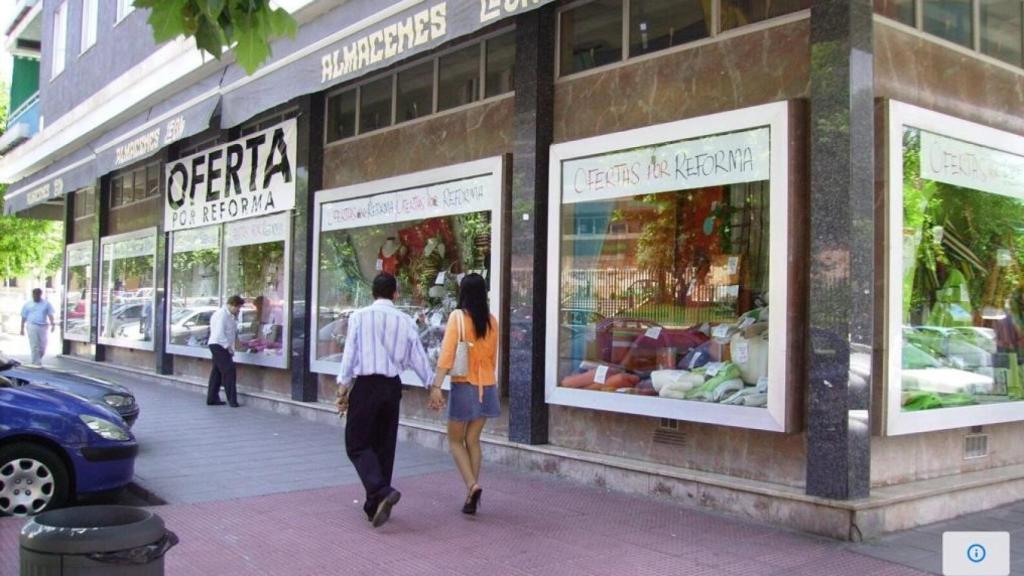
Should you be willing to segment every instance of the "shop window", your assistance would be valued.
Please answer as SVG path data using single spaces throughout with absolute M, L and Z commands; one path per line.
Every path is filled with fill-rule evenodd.
M 237 294 L 246 301 L 239 314 L 238 333 L 238 354 L 241 360 L 284 368 L 287 359 L 285 351 L 289 319 L 288 308 L 288 272 L 286 264 L 287 240 L 289 233 L 289 215 L 285 213 L 267 217 L 228 223 L 224 231 L 225 298 Z
M 982 2 L 980 8 L 981 52 L 1013 65 L 1022 66 L 1022 50 L 1024 26 L 1024 3 L 1019 0 L 993 0 L 986 2 Z
M 431 60 L 401 71 L 397 75 L 397 123 L 403 122 L 429 115 L 433 110 L 434 61 Z
M 134 171 L 133 176 L 133 187 L 134 191 L 133 196 L 135 201 L 139 201 L 149 197 L 147 186 L 147 179 L 146 168 L 142 167 Z
M 209 319 L 221 304 L 221 292 L 220 287 L 221 267 L 220 226 L 215 226 L 174 232 L 171 261 L 171 273 L 170 318 L 168 322 L 168 345 L 206 350 L 210 332 Z
M 360 87 L 360 98 L 359 129 L 360 133 L 366 133 L 392 125 L 392 102 L 393 76 L 387 76 L 364 85 Z
M 874 0 L 875 11 L 880 14 L 887 17 L 898 21 L 910 26 L 915 26 L 915 8 L 916 0 Z
M 51 70 L 51 79 L 55 78 L 62 73 L 65 67 L 68 29 L 67 22 L 67 0 L 59 4 L 58 8 L 53 12 L 52 31 L 52 47 Z
M 515 32 L 488 39 L 485 43 L 486 55 L 485 69 L 486 73 L 486 94 L 487 98 L 514 91 L 515 43 Z
M 1017 190 L 1002 184 L 1011 182 L 1012 176 L 986 177 L 1013 166 L 1024 166 L 1024 158 L 909 127 L 903 131 L 902 320 L 902 411 L 909 412 L 964 406 L 980 406 L 1024 400 L 1021 362 L 1024 358 L 1024 285 L 1024 203 Z
M 621 0 L 596 0 L 562 12 L 560 16 L 560 75 L 566 75 L 620 61 L 622 57 L 623 35 L 622 23 L 623 15 L 623 4 Z
M 93 245 L 91 241 L 67 245 L 65 257 L 66 269 L 63 323 L 63 337 L 69 340 L 90 341 L 92 286 L 92 269 Z
M 810 8 L 812 0 L 721 0 L 721 30 L 729 30 L 742 26 Z
M 330 142 L 356 135 L 356 89 L 351 89 L 329 97 L 327 105 L 327 139 Z
M 123 176 L 115 176 L 111 178 L 111 207 L 114 208 L 118 207 L 124 204 L 123 184 L 124 180 Z
M 481 58 L 480 45 L 476 44 L 439 58 L 438 111 L 445 110 L 477 101 L 480 97 L 480 64 Z
M 925 31 L 965 47 L 973 47 L 973 12 L 971 0 L 924 0 L 923 6 L 924 26 Z
M 87 187 L 76 191 L 74 197 L 74 219 L 80 219 L 85 218 L 93 215 L 95 210 L 95 189 L 92 187 Z
M 559 271 L 549 286 L 547 328 L 546 397 L 550 403 L 679 419 L 775 430 L 791 427 L 785 408 L 786 380 L 787 206 L 785 176 L 775 168 L 784 162 L 787 106 L 771 105 L 706 119 L 696 119 L 552 146 L 553 180 L 562 184 L 551 191 L 551 205 L 557 217 L 549 236 L 557 249 L 549 252 L 549 269 Z
M 152 350 L 153 305 L 154 301 L 156 235 L 155 228 L 138 232 L 104 238 L 101 242 L 101 291 L 99 329 L 100 343 Z
M 630 43 L 629 56 L 634 57 L 707 37 L 710 33 L 709 29 L 710 15 L 710 3 L 699 0 L 689 0 L 682 2 L 675 0 L 630 0 L 629 5 L 629 31 Z
M 397 192 L 383 190 L 378 194 L 352 199 L 342 190 L 320 193 L 318 263 L 315 280 L 317 317 L 314 329 L 318 340 L 312 360 L 314 370 L 336 375 L 344 347 L 348 319 L 355 310 L 373 302 L 371 287 L 374 277 L 381 271 L 395 275 L 398 281 L 397 306 L 414 319 L 431 362 L 436 364 L 447 320 L 457 303 L 458 282 L 465 273 L 476 272 L 485 277 L 493 288 L 497 287 L 493 267 L 499 234 L 493 218 L 500 201 L 500 176 L 493 174 L 451 180 L 451 175 L 461 173 L 460 166 L 441 169 L 449 174 L 447 183 L 429 185 L 425 182 L 445 182 L 446 176 L 414 175 L 402 177 L 412 185 L 401 186 Z M 473 164 L 487 163 L 490 170 L 500 170 L 500 162 L 481 161 Z M 414 375 L 404 373 L 403 382 L 418 383 Z M 374 211 L 374 207 L 396 207 L 391 211 Z M 499 310 L 496 295 L 491 304 L 493 309 Z
M 114 175 L 111 179 L 111 207 L 116 208 L 144 200 L 159 195 L 160 163 L 151 163 L 147 165 L 128 172 L 124 172 Z

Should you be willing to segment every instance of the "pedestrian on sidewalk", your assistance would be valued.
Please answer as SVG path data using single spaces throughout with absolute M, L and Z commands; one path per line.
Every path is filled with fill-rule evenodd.
M 229 406 L 237 408 L 236 372 L 233 356 L 235 352 L 235 343 L 237 339 L 237 316 L 244 301 L 238 294 L 229 297 L 226 305 L 213 313 L 210 319 L 210 333 L 208 341 L 208 346 L 212 355 L 213 364 L 208 383 L 207 405 L 222 405 L 226 403 L 220 399 L 220 389 L 223 385 Z
M 26 323 L 28 327 L 28 336 L 31 353 L 31 364 L 40 364 L 46 351 L 48 341 L 47 320 L 49 324 L 51 333 L 55 330 L 54 309 L 48 301 L 42 298 L 42 290 L 36 287 L 32 292 L 32 300 L 24 304 L 21 313 L 21 324 L 20 333 L 23 337 L 26 333 Z
M 471 273 L 463 277 L 459 287 L 458 306 L 448 319 L 434 382 L 431 387 L 430 407 L 438 411 L 445 405 L 441 389 L 445 376 L 451 373 L 451 387 L 449 395 L 447 432 L 451 454 L 467 488 L 467 494 L 462 510 L 464 514 L 475 514 L 482 495 L 482 488 L 479 483 L 481 470 L 481 452 L 480 437 L 487 419 L 500 416 L 500 407 L 496 383 L 496 366 L 498 342 L 498 320 L 490 313 L 486 282 L 480 274 Z
M 372 290 L 375 301 L 371 305 L 358 310 L 350 316 L 338 380 L 338 406 L 342 414 L 348 413 L 345 429 L 346 453 L 356 469 L 365 489 L 364 511 L 375 528 L 388 521 L 392 509 L 402 496 L 392 485 L 402 387 L 399 375 L 406 370 L 413 370 L 427 387 L 433 379 L 428 360 L 413 319 L 393 305 L 397 294 L 397 281 L 392 274 L 380 273 L 374 278 Z

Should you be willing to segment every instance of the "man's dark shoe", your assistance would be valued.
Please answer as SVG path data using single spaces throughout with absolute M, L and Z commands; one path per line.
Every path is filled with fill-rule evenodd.
M 207 405 L 212 405 L 210 406 L 219 405 L 223 405 L 227 404 L 223 401 L 217 400 L 215 401 L 207 401 Z
M 373 528 L 377 528 L 385 524 L 389 519 L 392 508 L 398 503 L 401 497 L 401 493 L 396 490 L 394 490 L 384 498 L 378 505 L 372 521 Z
M 240 406 L 240 404 L 236 402 L 234 403 L 230 403 L 230 407 L 235 408 L 241 407 Z

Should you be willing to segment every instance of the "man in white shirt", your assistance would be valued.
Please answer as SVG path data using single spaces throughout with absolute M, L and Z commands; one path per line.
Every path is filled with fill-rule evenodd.
M 348 410 L 345 432 L 346 453 L 356 469 L 366 491 L 364 510 L 375 528 L 387 522 L 392 508 L 402 495 L 391 486 L 396 446 L 402 385 L 399 374 L 412 369 L 427 387 L 433 382 L 433 373 L 413 318 L 395 307 L 393 301 L 397 294 L 396 277 L 382 272 L 374 280 L 372 289 L 375 303 L 356 311 L 350 316 L 339 375 L 338 406 L 342 413 Z
M 238 295 L 234 295 L 228 298 L 227 305 L 219 309 L 212 314 L 210 321 L 210 333 L 208 341 L 208 346 L 212 354 L 213 364 L 208 383 L 207 405 L 222 405 L 226 403 L 220 399 L 220 389 L 223 384 L 230 407 L 238 407 L 236 385 L 236 373 L 233 357 L 235 351 L 234 347 L 237 337 L 237 318 L 240 308 L 244 304 L 244 300 Z

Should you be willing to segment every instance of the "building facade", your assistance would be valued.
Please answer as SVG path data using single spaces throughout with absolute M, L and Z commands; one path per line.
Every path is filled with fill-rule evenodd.
M 239 380 L 242 391 L 301 402 L 332 402 L 349 313 L 370 302 L 369 283 L 378 270 L 397 275 L 401 307 L 415 318 L 428 353 L 435 358 L 461 275 L 483 273 L 502 332 L 500 382 L 504 415 L 488 424 L 490 456 L 617 489 L 642 492 L 854 540 L 1024 498 L 1024 377 L 1021 372 L 1024 320 L 1024 87 L 1022 2 L 936 1 L 535 0 L 297 1 L 298 36 L 274 43 L 272 59 L 250 77 L 233 64 L 204 58 L 185 40 L 155 46 L 142 9 L 92 0 L 30 1 L 8 31 L 10 44 L 37 32 L 39 130 L 11 147 L 0 162 L 7 213 L 63 218 L 67 225 L 64 316 L 66 355 L 185 377 L 207 376 L 209 316 L 231 294 L 241 294 Z M 416 377 L 408 374 L 403 433 L 437 443 L 440 418 L 427 410 Z

